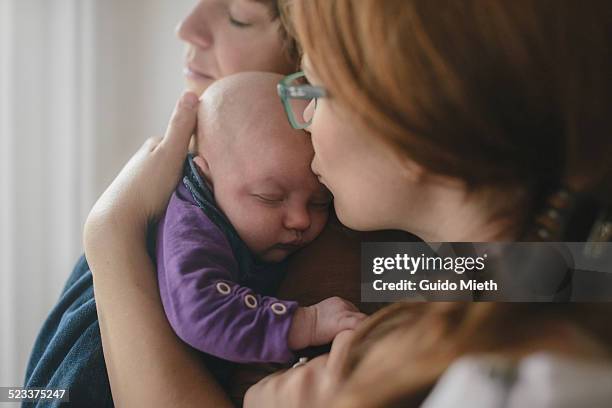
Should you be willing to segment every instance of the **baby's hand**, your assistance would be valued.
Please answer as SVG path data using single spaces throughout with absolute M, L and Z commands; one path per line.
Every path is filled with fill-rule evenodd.
M 338 333 L 344 330 L 353 329 L 368 316 L 358 311 L 355 305 L 350 302 L 339 297 L 331 297 L 320 302 L 312 306 L 298 308 L 294 315 L 288 338 L 288 344 L 290 349 L 297 350 L 310 346 L 322 345 L 331 342 Z

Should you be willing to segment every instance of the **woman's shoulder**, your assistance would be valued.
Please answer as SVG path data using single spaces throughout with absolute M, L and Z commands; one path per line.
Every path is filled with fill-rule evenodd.
M 597 407 L 607 406 L 612 398 L 612 389 L 609 382 L 612 377 L 612 361 L 608 359 L 596 360 L 550 352 L 536 352 L 525 356 L 517 362 L 494 354 L 468 355 L 455 361 L 442 376 L 422 406 L 426 408 L 434 408 L 450 406 L 460 406 L 483 407 L 494 406 L 523 407 L 527 406 L 537 408 L 587 406 Z M 466 393 L 466 388 L 472 392 Z

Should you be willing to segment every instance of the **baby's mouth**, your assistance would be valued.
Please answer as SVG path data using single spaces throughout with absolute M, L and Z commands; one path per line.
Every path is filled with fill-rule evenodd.
M 301 248 L 304 245 L 302 244 L 280 243 L 274 245 L 273 248 L 287 251 L 291 251 L 291 252 Z

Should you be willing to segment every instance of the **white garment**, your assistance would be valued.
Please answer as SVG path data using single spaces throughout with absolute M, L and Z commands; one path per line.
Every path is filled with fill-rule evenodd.
M 468 407 L 473 408 L 575 408 L 601 408 L 612 407 L 612 362 L 600 363 L 562 357 L 548 353 L 536 353 L 523 359 L 515 366 L 505 359 L 494 356 L 467 356 L 453 363 L 441 378 L 422 406 L 426 408 Z

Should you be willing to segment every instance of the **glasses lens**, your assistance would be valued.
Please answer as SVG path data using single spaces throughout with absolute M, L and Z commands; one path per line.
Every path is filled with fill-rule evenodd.
M 315 103 L 313 98 L 307 98 L 303 96 L 295 96 L 288 99 L 288 103 L 292 113 L 293 117 L 297 124 L 303 127 L 307 126 L 311 122 Z M 289 87 L 297 87 L 308 84 L 306 78 L 302 76 L 293 80 L 289 83 Z

